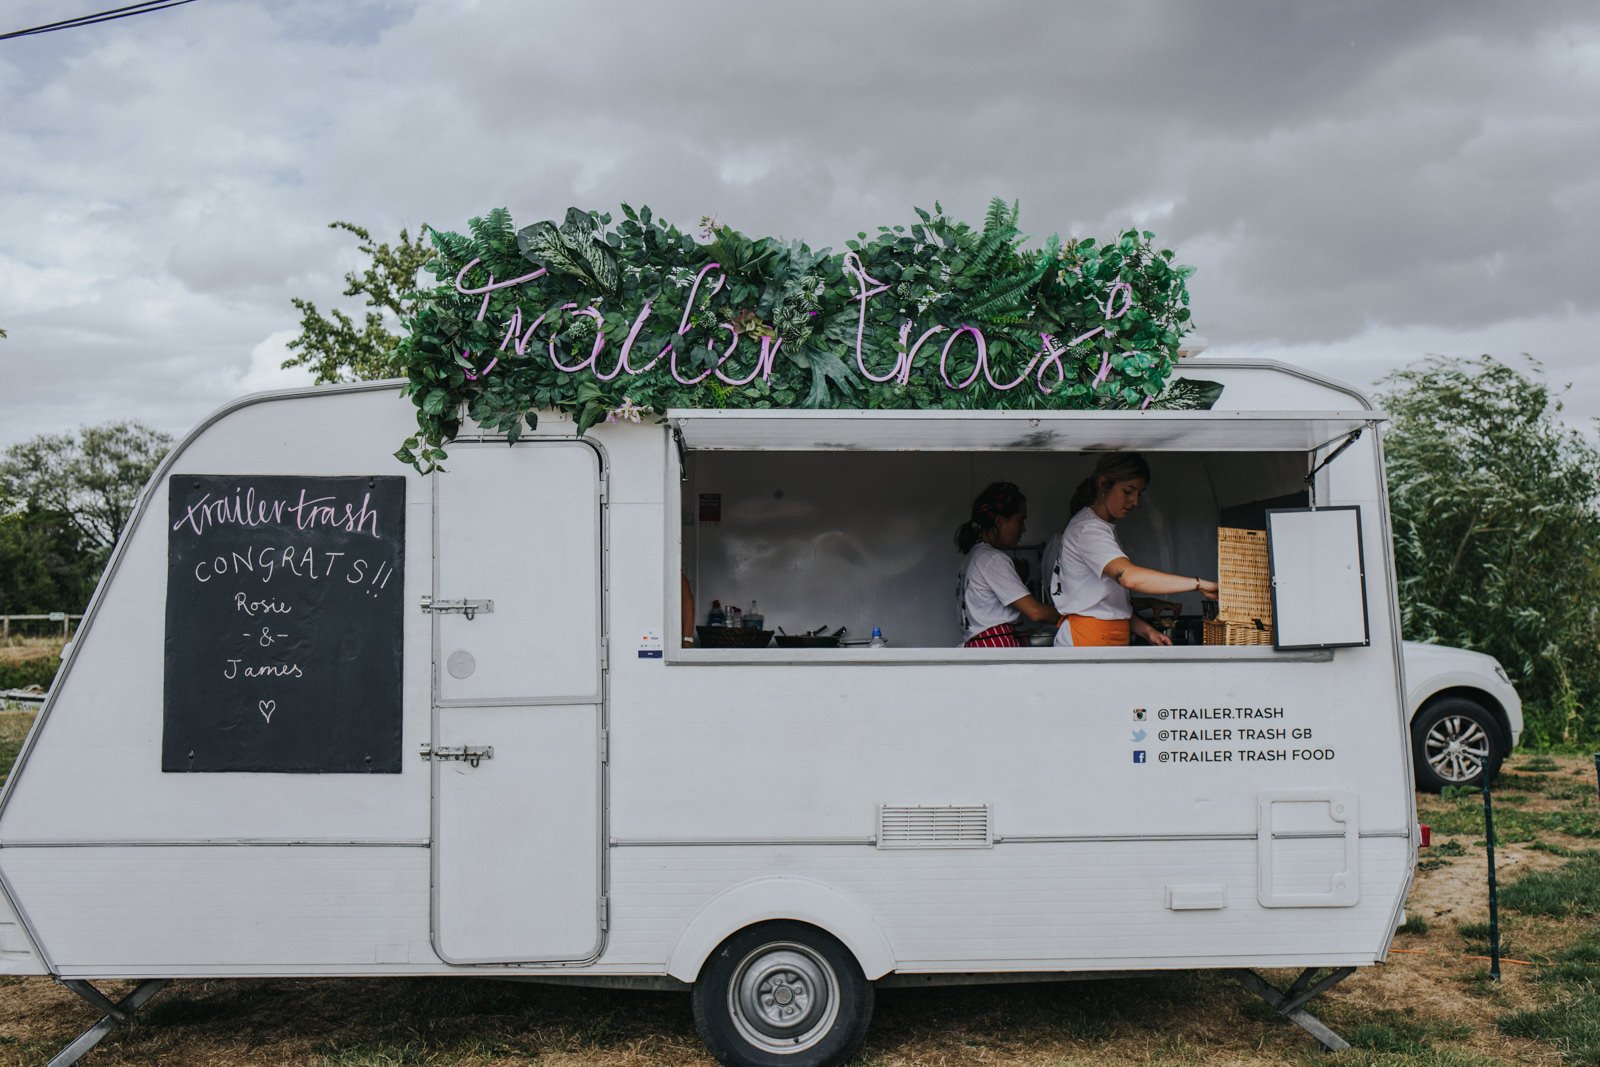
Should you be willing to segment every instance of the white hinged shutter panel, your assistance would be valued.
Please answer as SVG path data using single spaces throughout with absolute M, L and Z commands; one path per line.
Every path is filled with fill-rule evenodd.
M 1352 507 L 1268 510 L 1267 519 L 1272 589 L 1275 648 L 1286 649 L 1368 645 L 1369 639 L 1360 508 Z

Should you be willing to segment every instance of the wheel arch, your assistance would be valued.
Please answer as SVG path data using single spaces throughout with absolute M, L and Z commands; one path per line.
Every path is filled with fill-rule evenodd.
M 680 934 L 668 961 L 667 971 L 673 978 L 692 983 L 697 979 L 707 959 L 726 938 L 747 927 L 771 920 L 792 920 L 812 925 L 838 939 L 852 954 L 869 982 L 894 969 L 894 956 L 886 935 L 861 905 L 825 883 L 810 878 L 777 876 L 752 880 L 729 888 L 703 905 Z
M 1468 685 L 1446 686 L 1428 694 L 1415 704 L 1409 719 L 1414 723 L 1417 717 L 1434 705 L 1445 699 L 1460 698 L 1468 700 L 1481 706 L 1491 714 L 1506 746 L 1510 748 L 1513 736 L 1507 712 L 1499 700 L 1483 689 Z

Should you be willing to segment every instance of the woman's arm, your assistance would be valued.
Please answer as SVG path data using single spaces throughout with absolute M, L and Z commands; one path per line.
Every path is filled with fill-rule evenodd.
M 1061 617 L 1059 613 L 1052 605 L 1048 605 L 1029 594 L 1011 602 L 1010 606 L 1017 609 L 1031 621 L 1043 623 L 1058 623 Z
M 1205 599 L 1216 600 L 1218 592 L 1218 582 L 1193 576 L 1182 576 L 1138 566 L 1126 557 L 1119 557 L 1106 564 L 1102 573 L 1130 591 L 1150 595 L 1172 595 L 1187 592 L 1199 591 Z

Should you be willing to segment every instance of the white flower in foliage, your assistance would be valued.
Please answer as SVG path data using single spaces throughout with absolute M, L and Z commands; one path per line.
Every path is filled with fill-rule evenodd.
M 621 405 L 617 408 L 610 411 L 605 419 L 606 423 L 616 423 L 626 421 L 630 421 L 636 424 L 641 423 L 641 417 L 650 409 L 634 404 L 630 399 L 625 397 Z

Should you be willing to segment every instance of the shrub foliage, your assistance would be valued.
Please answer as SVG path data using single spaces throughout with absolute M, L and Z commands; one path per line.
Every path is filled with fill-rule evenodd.
M 419 431 L 396 455 L 424 470 L 437 466 L 465 411 L 477 423 L 515 438 L 540 409 L 568 411 L 581 431 L 601 419 L 683 407 L 1038 408 L 1139 407 L 1161 398 L 1189 318 L 1186 268 L 1142 230 L 1108 240 L 1048 238 L 1040 249 L 1025 250 L 1016 207 L 996 199 L 979 228 L 919 209 L 919 222 L 860 234 L 841 255 L 772 237 L 752 238 L 707 218 L 698 237 L 626 204 L 615 228 L 610 215 L 570 208 L 563 222 L 543 221 L 518 229 L 503 208 L 471 221 L 468 234 L 430 231 L 437 255 L 426 267 L 439 281 L 412 305 L 397 354 L 418 412 Z M 1165 397 L 1170 405 L 1205 406 L 1206 398 Z
M 1469 361 L 1436 357 L 1388 377 L 1381 398 L 1394 419 L 1385 437 L 1403 633 L 1409 638 L 1463 646 L 1492 654 L 1510 671 L 1524 701 L 1530 739 L 1537 743 L 1587 743 L 1600 737 L 1600 635 L 1600 453 L 1584 436 L 1559 422 L 1560 404 L 1533 361 L 1525 371 L 1485 355 Z

